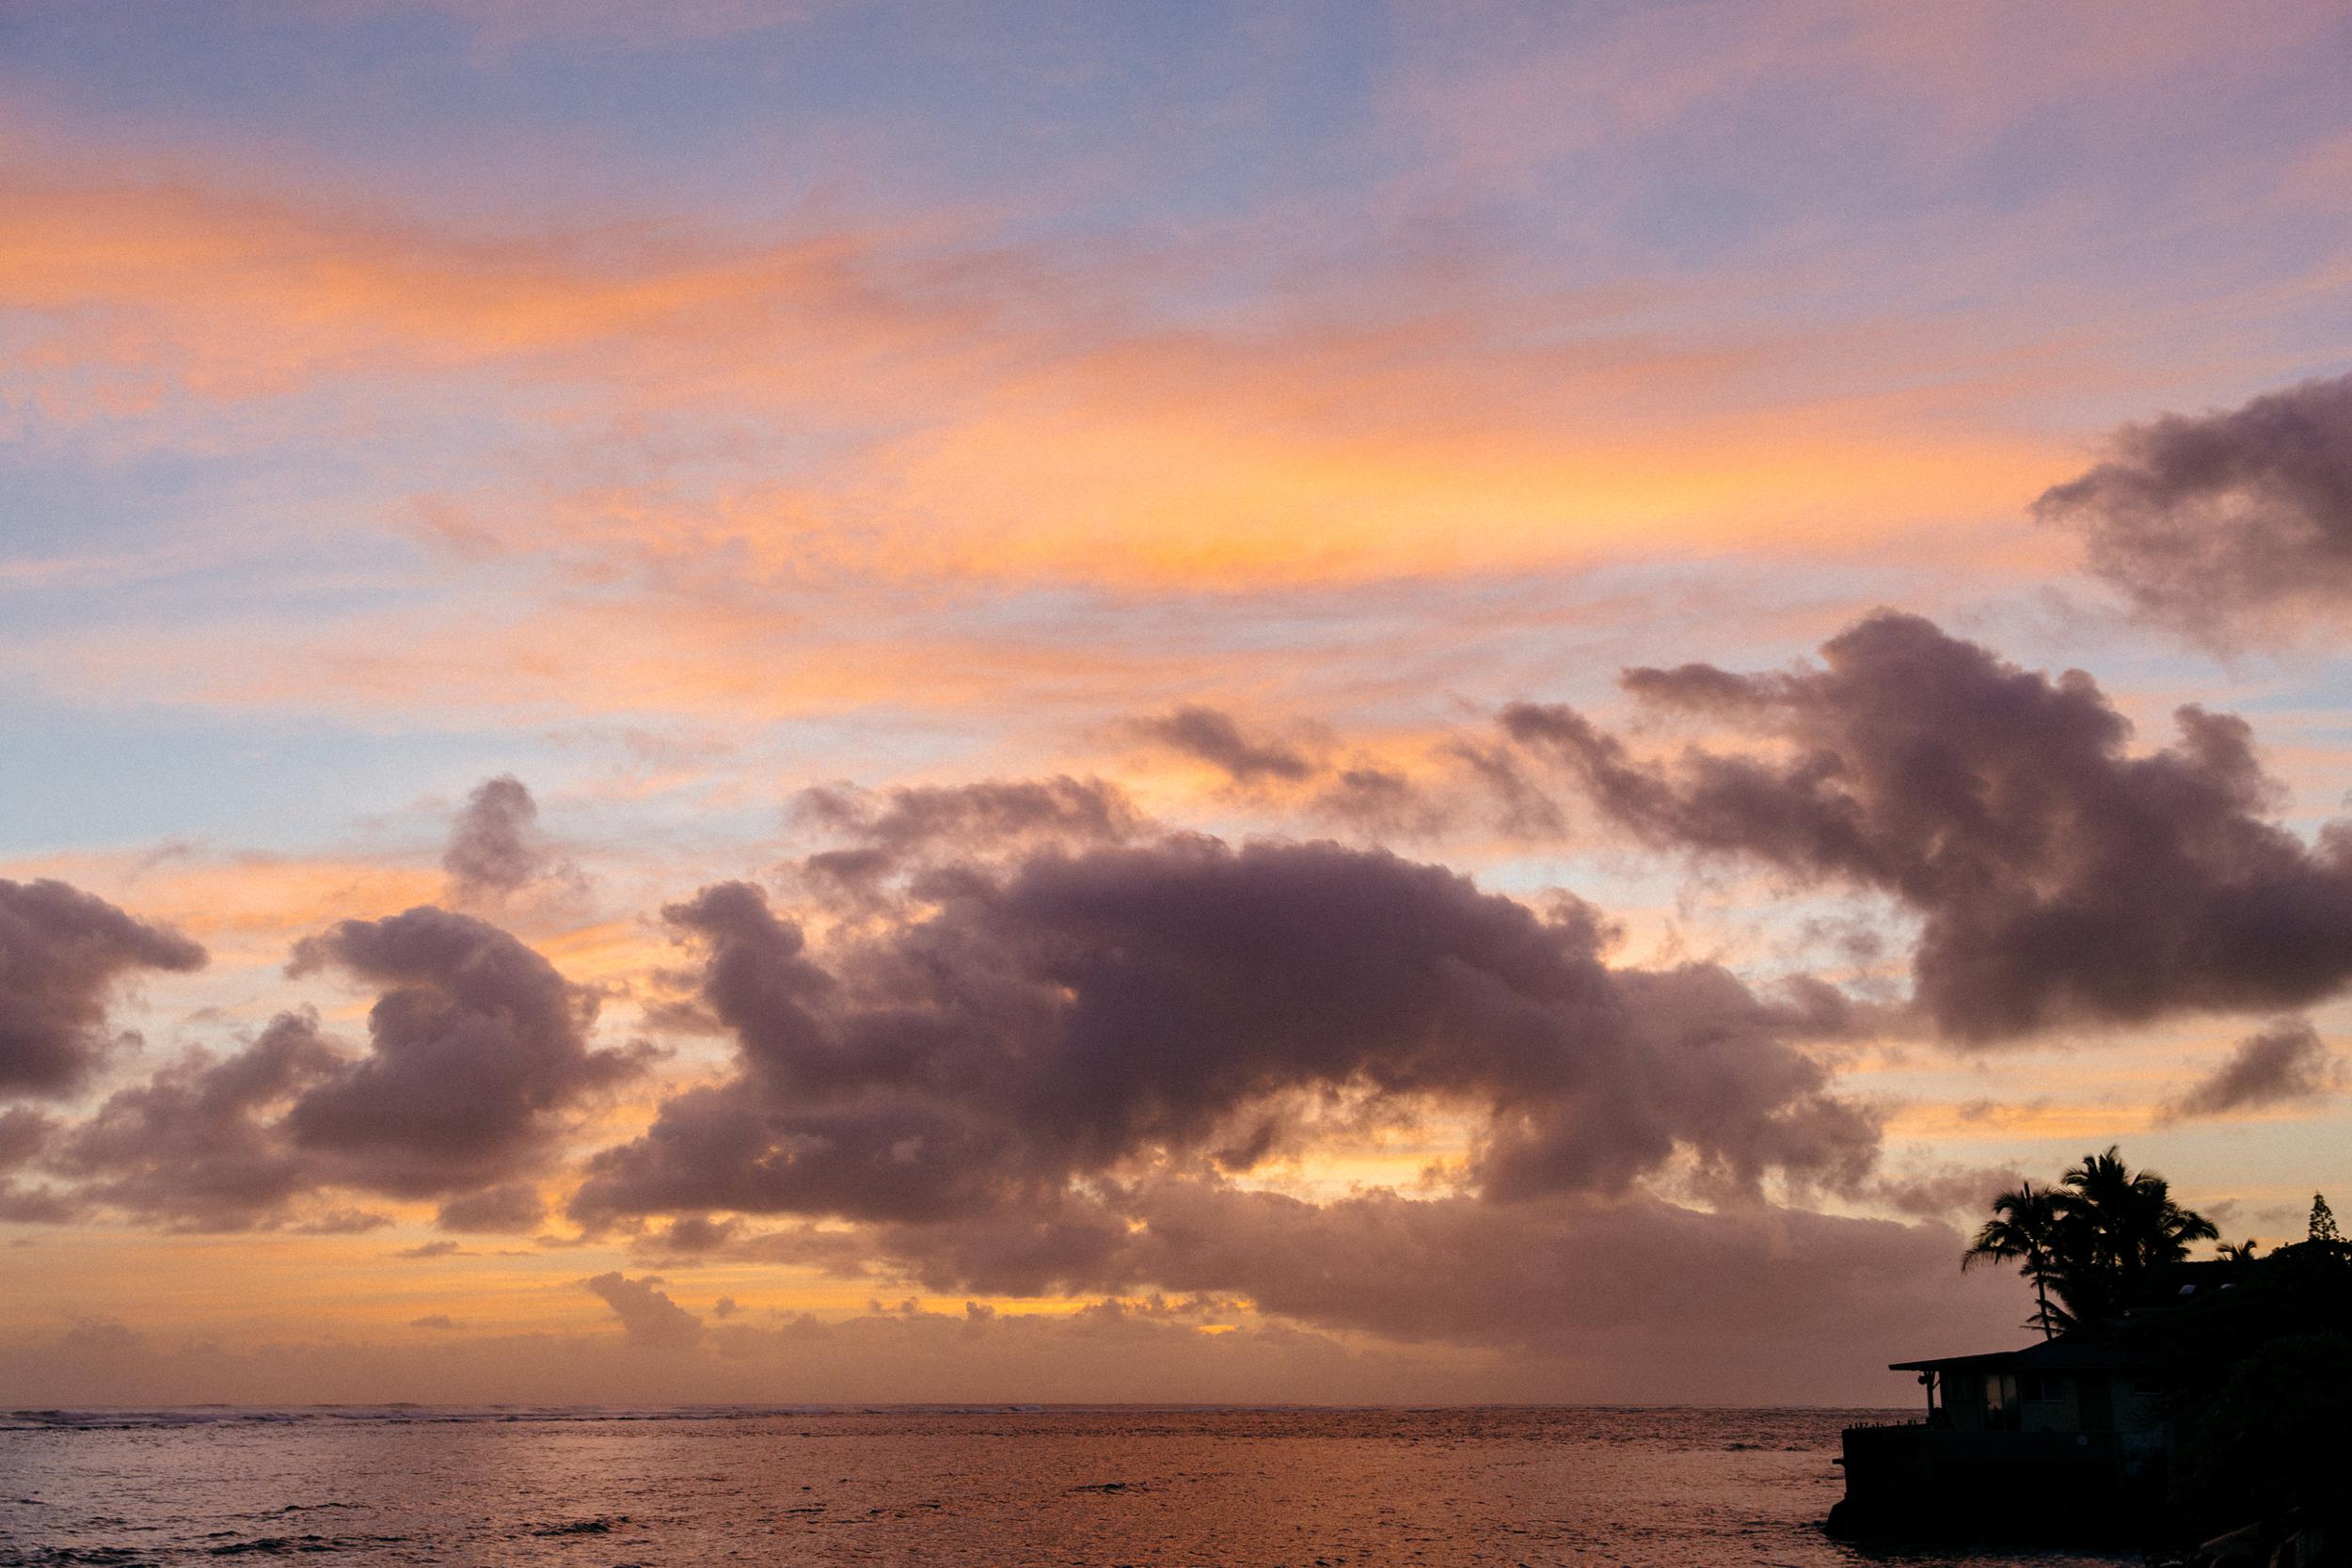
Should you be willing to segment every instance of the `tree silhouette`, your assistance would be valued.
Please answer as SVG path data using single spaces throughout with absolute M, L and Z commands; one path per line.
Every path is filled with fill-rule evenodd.
M 2335 1219 L 2324 1195 L 2315 1193 L 2309 1222 L 2308 1240 L 2315 1242 L 2336 1243 L 2342 1240 Z
M 2091 1326 L 2120 1317 L 2153 1270 L 2185 1258 L 2190 1243 L 2219 1238 L 2211 1221 L 2172 1200 L 2166 1179 L 2152 1171 L 2132 1171 L 2112 1145 L 2065 1172 L 2058 1188 L 2036 1189 L 2028 1182 L 1994 1199 L 1994 1217 L 1984 1225 L 1963 1259 L 1963 1269 L 1984 1261 L 2014 1261 L 2035 1285 L 2038 1306 L 2031 1322 L 2046 1335 Z
M 2059 1258 L 2053 1282 L 2075 1324 L 2086 1325 L 2120 1316 L 2153 1268 L 2184 1259 L 2192 1241 L 2218 1239 L 2218 1231 L 2210 1221 L 2172 1200 L 2166 1179 L 2152 1171 L 2134 1172 L 2122 1159 L 2117 1145 L 2090 1155 L 2061 1177 Z
M 2035 1284 L 2038 1307 L 2027 1324 L 2041 1327 L 2047 1339 L 2061 1326 L 2063 1315 L 2050 1305 L 2049 1282 L 2057 1262 L 2062 1215 L 2054 1194 L 2045 1188 L 2038 1191 L 2028 1180 L 2015 1190 L 1999 1194 L 1992 1202 L 1994 1217 L 1985 1222 L 1961 1261 L 1963 1271 L 1984 1262 L 2019 1262 L 2023 1274 Z

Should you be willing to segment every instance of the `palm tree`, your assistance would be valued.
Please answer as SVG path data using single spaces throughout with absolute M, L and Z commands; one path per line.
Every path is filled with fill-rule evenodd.
M 2074 1322 L 2086 1324 L 2119 1315 L 2152 1269 L 2185 1259 L 2191 1242 L 2218 1239 L 2212 1222 L 2172 1200 L 2166 1179 L 2152 1171 L 2132 1172 L 2114 1145 L 2103 1153 L 2088 1155 L 2060 1178 L 2063 1190 L 2054 1199 L 2059 1212 L 2051 1278 Z
M 1987 1261 L 2016 1262 L 2036 1288 L 2037 1309 L 2030 1322 L 2049 1336 L 2094 1325 L 2122 1315 L 2151 1271 L 2185 1258 L 2191 1242 L 2219 1239 L 2212 1222 L 2173 1201 L 2166 1180 L 2153 1171 L 2132 1171 L 2113 1146 L 2103 1153 L 2090 1154 L 2064 1174 L 2058 1187 L 2037 1189 L 2028 1181 L 1994 1198 L 1994 1218 L 1985 1223 L 1962 1259 L 1963 1270 Z
M 1986 1221 L 1961 1260 L 1963 1271 L 1979 1263 L 2017 1261 L 2037 1291 L 2038 1308 L 2029 1323 L 2042 1328 L 2047 1339 L 2061 1326 L 2071 1326 L 2071 1321 L 2049 1302 L 2048 1286 L 2058 1258 L 2059 1230 L 2064 1218 L 2056 1196 L 2046 1189 L 2037 1191 L 2028 1180 L 2014 1191 L 2001 1193 L 1992 1201 L 1995 1218 Z

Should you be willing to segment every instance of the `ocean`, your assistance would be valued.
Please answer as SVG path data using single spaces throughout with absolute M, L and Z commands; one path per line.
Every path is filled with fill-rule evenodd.
M 2081 1554 L 1863 1553 L 1824 1537 L 1819 1524 L 1842 1490 L 1836 1459 L 1840 1426 L 1887 1412 L 1617 1408 L 1299 1409 L 983 1408 L 591 1410 L 373 1408 L 24 1411 L 0 1416 L 0 1565 L 189 1563 L 280 1557 L 359 1564 L 666 1565 L 913 1564 L 999 1568 L 1230 1565 L 1239 1568 L 1376 1568 L 1380 1565 L 1590 1564 L 1674 1568 L 1944 1561 L 2069 1568 L 2137 1560 Z

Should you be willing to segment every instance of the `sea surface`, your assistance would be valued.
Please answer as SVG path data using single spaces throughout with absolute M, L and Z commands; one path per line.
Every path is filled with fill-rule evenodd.
M 1887 1412 L 1609 1408 L 1313 1409 L 964 1408 L 961 1409 L 655 1410 L 372 1408 L 0 1412 L 0 1565 L 204 1563 L 283 1558 L 352 1564 L 690 1565 L 725 1563 L 991 1565 L 1231 1565 L 1234 1568 L 1372 1568 L 1387 1564 L 1812 1565 L 1871 1562 L 2090 1565 L 2137 1560 L 2071 1554 L 1865 1554 L 1825 1538 L 1819 1524 L 1839 1494 L 1838 1429 Z

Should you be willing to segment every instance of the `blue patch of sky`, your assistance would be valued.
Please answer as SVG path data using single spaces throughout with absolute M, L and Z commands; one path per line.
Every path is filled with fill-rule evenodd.
M 181 514 L 190 492 L 210 477 L 227 475 L 230 467 L 183 452 L 149 450 L 120 460 L 97 472 L 82 454 L 42 453 L 9 446 L 0 466 L 0 515 L 8 519 L 5 536 L 0 536 L 0 556 L 12 562 L 29 564 L 149 542 Z
M 0 560 L 27 569 L 15 592 L 0 587 L 15 632 L 75 631 L 103 623 L 151 630 L 216 622 L 227 614 L 333 616 L 383 606 L 427 591 L 414 581 L 421 552 L 415 539 L 381 526 L 391 500 L 371 485 L 365 460 L 329 457 L 323 447 L 295 459 L 151 451 L 100 467 L 30 456 L 0 466 L 0 513 L 10 519 Z
M 621 45 L 590 30 L 562 30 L 491 48 L 448 12 L 389 8 L 331 15 L 160 4 L 26 7 L 12 21 L 0 78 L 15 94 L 123 123 L 178 124 L 385 168 L 390 182 L 464 208 L 470 193 L 447 176 L 471 167 L 488 182 L 485 212 L 640 183 L 649 196 L 758 214 L 822 186 L 874 186 L 906 200 L 993 200 L 1042 185 L 1054 198 L 1031 213 L 1041 230 L 1183 221 L 1364 174 L 1382 155 L 1363 138 L 1364 98 L 1380 56 L 1377 17 L 1343 6 L 1274 25 L 1236 6 L 1184 4 L 1125 8 L 988 7 L 953 20 L 893 8 L 850 7 L 749 33 Z M 430 182 L 393 172 L 416 164 L 436 165 Z
M 348 840 L 358 821 L 403 810 L 423 796 L 456 799 L 481 778 L 507 770 L 548 776 L 563 766 L 559 748 L 511 729 L 365 728 L 323 719 L 138 705 L 102 710 L 65 705 L 20 689 L 0 691 L 0 722 L 11 739 L 0 752 L 0 795 L 9 805 L 0 816 L 0 855 L 30 855 L 62 850 L 140 847 L 181 839 L 221 848 L 295 853 Z

